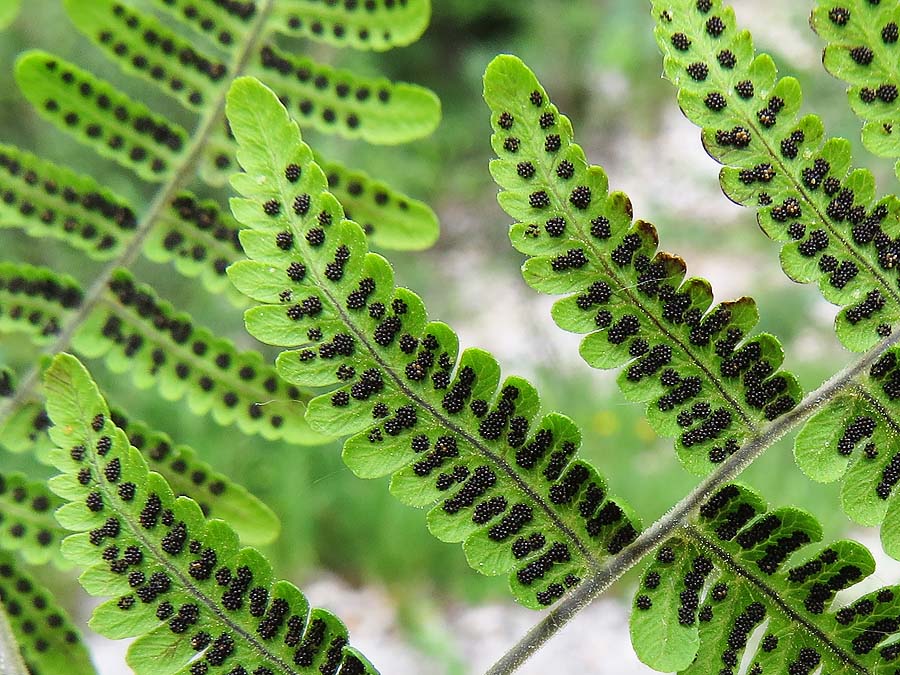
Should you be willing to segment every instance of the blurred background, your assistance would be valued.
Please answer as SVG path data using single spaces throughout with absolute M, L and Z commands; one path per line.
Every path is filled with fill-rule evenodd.
M 518 273 L 522 258 L 507 244 L 508 219 L 496 204 L 497 190 L 488 173 L 490 123 L 481 95 L 481 76 L 488 61 L 499 52 L 517 53 L 533 68 L 561 110 L 570 117 L 590 160 L 606 168 L 612 188 L 629 193 L 637 216 L 657 224 L 663 247 L 687 259 L 690 274 L 709 278 L 719 301 L 751 294 L 761 307 L 761 329 L 776 334 L 786 346 L 786 364 L 809 391 L 849 360 L 830 328 L 835 312 L 812 287 L 793 285 L 779 270 L 776 246 L 757 229 L 753 213 L 727 201 L 717 185 L 718 166 L 702 151 L 697 130 L 680 115 L 671 85 L 663 80 L 647 2 L 629 0 L 434 0 L 432 25 L 416 45 L 382 54 L 356 53 L 296 41 L 285 45 L 334 64 L 426 85 L 442 98 L 445 118 L 434 136 L 406 146 L 379 148 L 307 132 L 305 138 L 314 148 L 373 174 L 431 204 L 441 218 L 442 234 L 435 248 L 422 253 L 390 254 L 400 283 L 418 291 L 434 317 L 449 322 L 460 334 L 463 345 L 491 349 L 507 371 L 532 377 L 547 408 L 572 416 L 585 431 L 584 454 L 649 524 L 697 483 L 675 461 L 671 440 L 655 438 L 638 406 L 624 403 L 611 374 L 590 369 L 577 355 L 578 337 L 558 331 L 548 315 L 552 300 L 528 290 Z M 246 485 L 281 516 L 282 538 L 268 549 L 278 572 L 306 589 L 314 603 L 336 610 L 348 623 L 355 641 L 387 673 L 479 673 L 541 617 L 512 605 L 503 580 L 482 577 L 467 567 L 460 547 L 441 544 L 426 531 L 423 513 L 401 506 L 388 494 L 387 481 L 359 481 L 341 464 L 339 443 L 316 448 L 299 448 L 235 434 L 149 393 L 141 394 L 96 364 L 93 371 L 109 398 L 199 450 L 203 458 Z M 16 23 L 0 36 L 0 142 L 12 143 L 95 176 L 138 204 L 150 194 L 111 163 L 81 149 L 34 114 L 16 89 L 11 72 L 17 52 L 34 46 L 49 49 L 75 60 L 176 119 L 184 119 L 183 110 L 119 74 L 68 22 L 57 0 L 30 0 Z M 865 155 L 841 84 L 822 71 L 819 41 L 806 24 L 811 1 L 740 0 L 735 7 L 740 23 L 754 33 L 757 47 L 773 54 L 782 72 L 799 76 L 806 96 L 805 109 L 821 114 L 829 132 L 852 140 L 857 164 L 873 169 L 883 191 L 895 189 L 891 163 Z M 524 672 L 542 673 L 562 663 L 576 673 L 649 673 L 632 655 L 627 637 L 627 594 L 634 577 L 626 577 L 611 595 L 579 616 Z M 825 523 L 826 537 L 847 534 L 851 525 L 836 507 L 837 489 L 812 483 L 794 467 L 789 439 L 772 449 L 742 476 L 776 504 L 792 503 L 812 510 Z M 191 284 L 142 259 L 134 271 L 174 304 L 244 346 L 260 348 L 243 332 L 240 313 L 225 300 L 193 293 Z M 2 230 L 2 258 L 52 265 L 86 281 L 100 270 L 55 241 L 34 242 L 17 230 Z M 92 636 L 104 673 L 125 673 L 121 646 Z M 32 350 L 8 337 L 0 343 L 0 359 L 22 369 Z M 90 612 L 74 580 L 61 578 L 57 587 L 83 619 Z M 3 454 L 3 466 L 48 474 L 25 458 Z M 856 529 L 852 532 L 878 550 L 877 535 Z M 878 578 L 896 580 L 897 568 L 882 567 Z

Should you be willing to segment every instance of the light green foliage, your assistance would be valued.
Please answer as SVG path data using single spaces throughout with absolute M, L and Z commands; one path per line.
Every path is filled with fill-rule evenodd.
M 900 606 L 900 586 L 882 587 L 830 610 L 837 592 L 855 585 L 873 573 L 876 565 L 867 549 L 854 541 L 840 541 L 800 554 L 801 549 L 821 541 L 821 527 L 811 515 L 792 506 L 769 510 L 761 496 L 745 487 L 728 484 L 703 504 L 693 522 L 662 546 L 645 571 L 635 597 L 630 631 L 639 658 L 656 670 L 703 675 L 734 669 L 745 659 L 749 659 L 748 673 L 810 673 L 814 672 L 837 673 L 891 673 L 899 653 L 892 639 L 900 627 L 894 618 Z
M 129 420 L 123 412 L 113 409 L 111 413 L 114 423 L 125 432 L 132 446 L 141 452 L 150 469 L 159 473 L 166 479 L 176 495 L 189 497 L 197 502 L 206 517 L 224 520 L 234 529 L 243 543 L 256 546 L 272 543 L 279 534 L 280 522 L 270 508 L 241 485 L 215 470 L 207 463 L 201 460 L 194 449 L 184 444 L 176 444 L 167 434 L 152 429 L 142 422 Z
M 431 11 L 431 0 L 411 0 L 383 1 L 361 0 L 357 2 L 333 3 L 313 3 L 306 0 L 280 0 L 275 8 L 277 30 L 290 35 L 299 35 L 339 46 L 350 46 L 357 49 L 368 49 L 383 50 L 406 45 L 416 40 L 427 27 Z
M 176 498 L 164 477 L 149 471 L 145 460 L 129 443 L 126 434 L 111 421 L 109 409 L 84 367 L 73 356 L 57 354 L 45 377 L 48 412 L 54 424 L 50 433 L 57 446 L 52 459 L 62 473 L 51 480 L 51 488 L 68 502 L 56 513 L 61 525 L 75 532 L 64 542 L 63 551 L 73 562 L 87 568 L 79 580 L 90 594 L 113 597 L 96 608 L 90 626 L 109 638 L 137 637 L 128 650 L 127 662 L 137 675 L 187 673 L 191 661 L 204 660 L 208 673 L 226 673 L 240 665 L 249 673 L 260 667 L 288 675 L 303 673 L 362 675 L 376 672 L 347 642 L 345 628 L 337 618 L 322 609 L 310 609 L 305 597 L 290 582 L 274 580 L 270 565 L 257 550 L 239 547 L 236 533 L 221 520 L 206 520 L 196 502 L 183 496 Z
M 0 30 L 4 29 L 10 25 L 17 17 L 21 9 L 21 0 L 0 0 Z
M 0 550 L 0 602 L 17 641 L 20 652 L 30 675 L 92 675 L 96 672 L 91 664 L 87 650 L 65 609 L 58 604 L 51 591 L 42 585 L 15 556 Z
M 0 262 L 0 332 L 8 333 L 25 332 L 35 344 L 44 344 L 52 341 L 64 323 L 64 318 L 81 303 L 82 291 L 74 278 L 47 269 L 24 264 Z
M 148 259 L 158 263 L 171 262 L 179 273 L 189 278 L 199 277 L 205 289 L 214 294 L 221 294 L 237 306 L 246 306 L 246 299 L 235 291 L 225 275 L 225 268 L 243 255 L 238 236 L 239 226 L 227 211 L 223 211 L 217 201 L 206 199 L 202 200 L 192 193 L 185 190 L 173 200 L 168 208 L 160 217 L 158 226 L 151 231 L 143 248 L 143 253 Z
M 134 100 L 109 83 L 65 60 L 43 51 L 29 51 L 18 58 L 15 71 L 16 80 L 23 94 L 43 117 L 98 153 L 133 171 L 142 179 L 155 182 L 166 180 L 183 158 L 188 135 L 187 131 L 152 111 L 142 103 Z
M 279 380 L 273 368 L 265 364 L 259 352 L 238 350 L 232 341 L 218 337 L 156 296 L 152 288 L 136 282 L 130 273 L 121 270 L 111 278 L 107 298 L 81 326 L 73 342 L 73 347 L 89 358 L 103 358 L 112 372 L 127 373 L 139 388 L 156 387 L 167 401 L 185 399 L 197 414 L 210 414 L 219 424 L 234 425 L 246 433 L 257 433 L 267 438 L 281 438 L 298 444 L 315 444 L 323 442 L 323 436 L 310 430 L 297 412 L 303 410 L 305 394 Z
M 539 292 L 568 295 L 556 303 L 551 314 L 560 328 L 587 335 L 580 346 L 583 359 L 596 368 L 624 367 L 617 380 L 627 399 L 648 403 L 647 415 L 652 427 L 661 435 L 675 436 L 678 458 L 691 472 L 704 474 L 722 462 L 761 426 L 791 409 L 802 395 L 794 375 L 777 369 L 783 360 L 783 349 L 772 335 L 749 336 L 759 319 L 755 301 L 746 297 L 712 306 L 712 290 L 708 280 L 686 277 L 684 260 L 657 250 L 658 239 L 655 227 L 643 221 L 632 222 L 632 205 L 625 194 L 608 192 L 608 182 L 602 168 L 588 165 L 581 147 L 573 143 L 572 124 L 550 101 L 534 75 L 517 57 L 499 56 L 490 64 L 485 75 L 485 98 L 492 110 L 492 145 L 499 158 L 491 162 L 491 173 L 503 190 L 499 196 L 501 207 L 518 221 L 509 229 L 514 248 L 531 257 L 522 268 L 525 281 Z
M 0 549 L 18 552 L 29 564 L 42 564 L 52 561 L 61 565 L 64 561 L 59 554 L 59 548 L 64 532 L 54 519 L 53 513 L 62 502 L 46 488 L 46 483 L 28 480 L 23 474 L 2 472 L 0 476 L 0 537 Z
M 900 157 L 900 142 L 894 131 L 900 120 L 896 102 L 900 80 L 900 47 L 898 43 L 898 24 L 900 20 L 900 7 L 894 2 L 874 3 L 868 0 L 853 0 L 838 2 L 831 0 L 818 0 L 810 21 L 812 27 L 826 43 L 823 63 L 828 72 L 849 84 L 848 97 L 851 108 L 864 122 L 862 133 L 863 144 L 871 153 L 886 157 Z
M 137 223 L 132 207 L 121 198 L 100 185 L 89 176 L 78 173 L 8 145 L 1 145 L 0 150 L 0 174 L 7 199 L 0 200 L 0 227 L 22 227 L 34 238 L 51 237 L 64 240 L 74 248 L 83 251 L 93 259 L 104 260 L 114 257 L 121 252 L 123 240 L 127 239 Z
M 299 386 L 322 386 L 331 390 L 311 401 L 306 414 L 311 427 L 325 434 L 351 435 L 344 447 L 344 460 L 355 474 L 369 478 L 392 475 L 391 490 L 403 503 L 429 508 L 428 527 L 441 540 L 463 543 L 469 564 L 489 575 L 509 574 L 512 594 L 529 608 L 550 605 L 609 555 L 618 552 L 637 535 L 630 511 L 608 498 L 607 487 L 592 467 L 574 458 L 581 434 L 569 419 L 554 413 L 541 416 L 538 394 L 526 380 L 510 376 L 501 384 L 500 366 L 488 353 L 471 348 L 459 355 L 458 338 L 447 325 L 428 321 L 422 301 L 412 292 L 394 286 L 391 266 L 381 257 L 367 251 L 364 231 L 345 217 L 341 205 L 327 189 L 326 177 L 275 94 L 254 79 L 242 78 L 234 84 L 227 105 L 228 120 L 239 144 L 238 159 L 245 172 L 231 179 L 242 198 L 232 199 L 234 216 L 248 228 L 240 234 L 249 259 L 229 268 L 229 276 L 238 288 L 262 305 L 246 312 L 247 329 L 261 341 L 294 348 L 281 353 L 276 364 L 282 377 Z
M 828 404 L 808 421 L 796 439 L 795 454 L 799 466 L 810 478 L 822 482 L 842 481 L 841 503 L 844 512 L 856 522 L 869 526 L 882 526 L 881 533 L 883 547 L 890 556 L 900 559 L 900 531 L 897 526 L 900 515 L 900 499 L 895 488 L 900 479 L 900 453 L 897 446 L 897 437 L 900 430 L 897 401 L 900 396 L 898 362 L 898 351 L 895 347 L 883 357 L 858 381 L 857 386 Z
M 216 96 L 222 82 L 226 82 L 229 71 L 227 63 L 221 60 L 215 51 L 208 52 L 194 42 L 183 37 L 151 14 L 114 0 L 94 0 L 86 3 L 79 0 L 65 0 L 66 9 L 75 27 L 87 36 L 114 62 L 127 74 L 140 78 L 178 100 L 183 106 L 196 111 L 204 110 Z M 146 37 L 148 32 L 153 34 L 152 40 Z M 135 62 L 136 54 L 142 59 Z
M 678 102 L 688 118 L 703 129 L 702 138 L 707 151 L 725 166 L 721 174 L 722 189 L 735 202 L 757 208 L 760 228 L 781 245 L 781 265 L 790 278 L 801 283 L 816 282 L 825 299 L 841 307 L 834 327 L 842 343 L 851 351 L 865 351 L 878 342 L 900 319 L 900 293 L 894 257 L 878 247 L 880 232 L 894 237 L 900 204 L 895 196 L 876 198 L 874 178 L 869 171 L 851 168 L 851 145 L 844 139 L 826 137 L 821 120 L 814 115 L 800 116 L 801 92 L 799 82 L 790 76 L 778 80 L 774 61 L 766 54 L 755 55 L 750 34 L 736 28 L 733 10 L 715 0 L 705 12 L 692 0 L 657 0 L 653 2 L 657 41 L 664 54 L 664 73 L 679 89 Z

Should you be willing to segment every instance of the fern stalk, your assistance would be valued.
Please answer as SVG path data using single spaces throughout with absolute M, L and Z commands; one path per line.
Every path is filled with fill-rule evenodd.
M 763 428 L 750 438 L 714 472 L 707 477 L 662 517 L 644 531 L 623 551 L 607 560 L 603 566 L 587 578 L 569 595 L 555 607 L 488 670 L 485 675 L 506 675 L 515 671 L 548 640 L 567 624 L 570 620 L 677 530 L 688 527 L 686 523 L 696 510 L 723 486 L 731 481 L 775 443 L 849 388 L 856 387 L 855 382 L 862 376 L 886 353 L 900 342 L 900 332 L 896 332 L 855 362 L 836 374 L 817 389 L 809 393 L 794 409 Z
M 109 283 L 116 270 L 130 265 L 142 250 L 145 240 L 178 193 L 185 188 L 203 154 L 204 147 L 217 128 L 224 110 L 228 88 L 223 87 L 213 104 L 201 118 L 182 162 L 169 179 L 156 194 L 144 216 L 140 220 L 133 235 L 118 256 L 109 262 L 85 293 L 81 304 L 61 330 L 56 340 L 43 350 L 48 356 L 67 350 L 76 331 L 101 301 Z M 237 77 L 245 70 L 254 53 L 276 0 L 263 0 L 245 40 L 233 58 L 230 69 Z M 14 395 L 0 403 L 0 429 L 14 412 L 32 396 L 40 378 L 41 366 L 39 361 L 21 378 L 19 386 Z
M 4 675 L 28 675 L 29 671 L 24 664 L 20 653 L 7 616 L 2 604 L 0 604 L 0 672 Z

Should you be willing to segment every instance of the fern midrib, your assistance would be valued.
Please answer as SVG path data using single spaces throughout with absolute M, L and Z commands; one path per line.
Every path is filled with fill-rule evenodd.
M 860 673 L 867 674 L 871 672 L 867 667 L 859 662 L 850 654 L 833 640 L 821 629 L 783 600 L 777 591 L 758 576 L 747 569 L 728 552 L 706 536 L 700 529 L 693 525 L 688 524 L 683 527 L 685 534 L 704 550 L 713 554 L 734 574 L 745 580 L 765 596 L 772 604 L 776 606 L 789 621 L 799 625 L 808 633 L 822 644 L 845 665 Z M 830 616 L 827 612 L 821 616 Z
M 150 206 L 120 254 L 108 264 L 86 292 L 76 313 L 67 323 L 53 344 L 43 350 L 44 354 L 49 355 L 61 352 L 68 348 L 77 330 L 100 301 L 110 280 L 119 267 L 129 267 L 141 251 L 148 235 L 169 206 L 170 202 L 188 182 L 210 136 L 213 132 L 224 109 L 230 82 L 244 71 L 251 59 L 276 0 L 261 0 L 256 17 L 244 41 L 229 65 L 232 78 L 223 81 L 220 93 L 198 124 L 181 164 L 157 193 Z M 32 392 L 38 383 L 41 371 L 39 360 L 21 379 L 16 393 L 0 404 L 0 428 Z
M 703 372 L 725 401 L 729 403 L 739 415 L 751 434 L 756 433 L 757 428 L 750 415 L 722 384 L 718 378 L 683 340 L 667 329 L 654 313 L 632 289 L 636 287 L 630 280 L 626 283 L 620 278 L 615 269 L 608 264 L 605 252 L 585 236 L 579 215 L 570 207 L 567 199 L 560 193 L 551 177 L 549 166 L 543 162 L 539 162 L 543 176 L 544 184 L 548 186 L 571 223 L 577 223 L 578 240 L 590 249 L 605 274 L 618 282 L 617 294 L 625 294 L 632 305 L 640 309 L 643 313 L 657 328 L 662 335 L 678 346 L 693 364 Z
M 579 551 L 592 570 L 599 569 L 600 561 L 569 525 L 563 521 L 538 493 L 504 460 L 468 432 L 444 415 L 416 392 L 407 386 L 393 367 L 384 360 L 379 352 L 369 340 L 365 331 L 357 325 L 344 310 L 341 302 L 329 289 L 328 284 L 333 283 L 325 278 L 318 266 L 308 265 L 308 274 L 316 279 L 315 286 L 328 300 L 341 320 L 365 348 L 374 362 L 381 367 L 404 395 L 429 413 L 435 421 L 456 434 L 505 474 L 513 484 L 541 509 L 554 527 L 562 533 Z M 270 151 L 271 141 L 264 144 L 270 166 L 278 166 L 277 160 Z M 280 189 L 281 195 L 281 203 L 290 204 L 293 198 Z M 260 133 L 265 134 L 265 125 L 259 125 Z
M 771 145 L 755 120 L 745 115 L 742 106 L 731 108 L 737 110 L 732 116 L 752 130 L 753 136 L 764 148 L 767 156 L 778 168 L 781 175 L 785 176 L 787 182 L 803 200 L 806 205 L 815 215 L 819 223 L 833 236 L 838 239 L 842 247 L 881 288 L 893 301 L 896 306 L 900 308 L 900 293 L 894 290 L 888 280 L 881 275 L 878 269 L 871 264 L 868 258 L 855 248 L 831 222 L 814 201 L 803 183 L 795 178 L 794 174 Z M 714 77 L 720 91 L 731 93 L 719 75 Z M 705 62 L 716 63 L 715 54 L 704 52 Z M 761 209 L 756 208 L 758 218 L 761 214 Z M 860 298 L 856 297 L 850 302 L 857 302 Z M 825 136 L 822 142 L 826 142 L 830 139 Z M 716 68 L 711 68 L 710 73 L 715 72 Z
M 126 523 L 132 536 L 140 542 L 147 550 L 152 552 L 156 563 L 178 580 L 183 590 L 210 610 L 217 620 L 227 627 L 248 644 L 259 654 L 273 663 L 286 675 L 301 675 L 301 671 L 294 670 L 279 656 L 271 652 L 266 646 L 227 615 L 222 612 L 215 600 L 209 597 L 188 578 L 177 565 L 173 563 L 168 555 L 157 547 L 154 541 L 145 536 L 143 529 L 136 523 L 128 512 L 115 510 L 116 514 Z M 97 480 L 94 485 L 103 493 L 104 504 L 116 504 L 118 497 L 103 481 Z M 91 460 L 95 476 L 103 476 L 103 468 L 98 461 L 96 453 L 91 452 Z M 78 420 L 90 419 L 94 412 L 83 409 L 80 400 L 75 400 L 79 410 Z M 84 427 L 83 431 L 90 439 L 93 435 Z

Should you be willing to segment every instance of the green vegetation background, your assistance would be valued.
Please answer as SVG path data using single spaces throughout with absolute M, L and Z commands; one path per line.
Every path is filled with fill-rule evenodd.
M 697 482 L 677 465 L 669 440 L 655 439 L 637 406 L 623 403 L 609 373 L 594 372 L 577 357 L 577 339 L 562 334 L 550 323 L 549 302 L 526 289 L 517 272 L 522 259 L 506 242 L 507 219 L 495 203 L 496 190 L 488 172 L 490 126 L 481 96 L 481 75 L 490 58 L 498 52 L 514 52 L 529 63 L 573 122 L 590 159 L 610 170 L 612 186 L 631 193 L 637 215 L 658 224 L 664 248 L 685 256 L 692 273 L 709 277 L 715 288 L 752 295 L 759 301 L 763 328 L 782 338 L 789 355 L 786 363 L 810 390 L 848 360 L 830 329 L 832 314 L 813 288 L 793 285 L 779 271 L 775 247 L 758 231 L 752 213 L 733 205 L 718 191 L 716 165 L 702 154 L 697 131 L 680 119 L 671 86 L 663 81 L 647 3 L 633 0 L 436 0 L 431 27 L 416 45 L 384 54 L 353 53 L 300 42 L 289 45 L 331 62 L 422 84 L 436 90 L 444 104 L 444 120 L 435 136 L 399 148 L 375 148 L 309 133 L 306 139 L 317 149 L 365 169 L 431 203 L 442 219 L 439 245 L 424 253 L 392 255 L 399 282 L 420 291 L 433 315 L 460 329 L 464 343 L 493 349 L 506 370 L 533 377 L 548 407 L 572 415 L 585 431 L 584 452 L 649 524 Z M 262 497 L 282 517 L 283 536 L 271 549 L 280 573 L 302 583 L 323 568 L 335 571 L 353 583 L 383 583 L 407 607 L 419 606 L 425 595 L 476 601 L 504 596 L 504 580 L 481 578 L 467 569 L 461 548 L 440 544 L 427 533 L 423 515 L 398 504 L 388 493 L 386 481 L 358 481 L 342 466 L 338 443 L 318 448 L 299 448 L 242 436 L 147 393 L 139 393 L 95 363 L 92 369 L 111 399 L 198 449 L 203 457 Z M 0 142 L 13 143 L 93 175 L 136 202 L 145 203 L 149 191 L 111 163 L 87 152 L 34 115 L 14 86 L 11 69 L 19 51 L 38 46 L 72 58 L 181 122 L 190 122 L 175 103 L 120 75 L 68 22 L 58 0 L 30 0 L 18 20 L 0 36 Z M 805 24 L 812 3 L 744 0 L 737 7 L 739 19 L 777 13 L 778 21 L 757 21 L 757 45 L 773 53 L 784 72 L 800 76 L 807 96 L 806 108 L 822 115 L 830 132 L 852 139 L 858 163 L 874 169 L 884 190 L 895 190 L 889 163 L 870 159 L 861 150 L 857 123 L 848 111 L 842 86 L 821 70 L 816 39 Z M 835 507 L 836 489 L 812 484 L 794 467 L 789 441 L 774 448 L 744 475 L 776 504 L 789 502 L 811 508 L 825 523 L 830 536 L 841 534 L 850 524 Z M 210 298 L 166 268 L 140 260 L 136 274 L 198 320 L 251 346 L 238 312 L 222 298 Z M 2 230 L 2 258 L 51 265 L 86 281 L 101 269 L 53 241 L 34 242 L 15 230 Z M 0 340 L 0 359 L 23 369 L 33 351 L 14 337 Z M 26 458 L 2 455 L 2 465 L 47 473 Z

